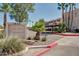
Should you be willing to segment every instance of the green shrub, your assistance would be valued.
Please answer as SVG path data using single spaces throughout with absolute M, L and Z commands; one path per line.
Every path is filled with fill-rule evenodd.
M 58 28 L 55 28 L 55 31 L 61 33 L 61 32 L 65 32 L 67 27 L 64 23 L 60 24 L 59 24 Z
M 24 43 L 20 40 L 16 38 L 10 38 L 12 39 L 7 39 L 3 41 L 3 44 L 0 44 L 0 46 L 2 49 L 2 55 L 3 53 L 5 55 L 7 52 L 7 56 L 9 54 L 12 54 L 20 51 L 24 49 L 25 49 L 25 47 Z
M 42 42 L 46 41 L 46 37 L 43 37 L 42 40 Z

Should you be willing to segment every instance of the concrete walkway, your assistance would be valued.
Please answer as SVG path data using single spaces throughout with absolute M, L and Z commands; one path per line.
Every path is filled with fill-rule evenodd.
M 48 53 L 47 51 L 44 55 L 43 53 L 43 56 L 79 56 L 79 37 L 77 36 L 78 37 L 74 36 L 69 36 L 65 37 L 58 41 L 58 46 L 57 46 L 49 51 Z

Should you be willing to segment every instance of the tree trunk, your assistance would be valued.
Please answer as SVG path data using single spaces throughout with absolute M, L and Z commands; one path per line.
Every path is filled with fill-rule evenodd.
M 6 29 L 7 21 L 7 14 L 8 13 L 4 12 L 4 21 L 3 26 L 4 24 L 4 31 Z
M 73 19 L 73 5 L 72 8 L 72 15 L 71 19 L 72 17 L 71 22 L 71 27 L 72 29 Z
M 67 24 L 67 14 L 65 14 L 65 24 Z M 67 13 L 67 7 L 65 10 L 65 13 Z
M 36 40 L 40 40 L 40 32 L 38 30 L 37 32 L 34 39 Z
M 70 5 L 68 16 L 68 31 L 70 31 L 70 27 L 71 15 L 71 7 Z
M 70 17 L 70 13 L 68 13 L 68 23 L 67 21 L 68 25 L 68 32 L 69 30 L 69 25 Z
M 64 24 L 64 9 L 62 7 L 62 21 Z
M 67 27 L 66 26 L 66 30 L 67 32 L 68 22 L 68 16 L 67 12 L 68 8 L 66 6 L 65 13 L 66 13 L 65 16 L 65 24 Z

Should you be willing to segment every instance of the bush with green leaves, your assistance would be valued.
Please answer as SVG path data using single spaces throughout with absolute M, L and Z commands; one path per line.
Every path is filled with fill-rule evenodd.
M 46 37 L 43 37 L 42 40 L 42 42 L 45 42 L 47 40 Z
M 59 24 L 58 28 L 55 28 L 56 31 L 60 33 L 63 32 L 65 32 L 67 27 L 64 23 L 60 24 Z
M 32 31 L 33 30 L 37 32 L 34 38 L 34 40 L 40 40 L 40 32 L 46 31 L 45 30 L 45 23 L 44 19 L 41 19 L 35 23 L 32 27 Z
M 12 39 L 8 39 L 2 40 L 0 42 L 4 41 L 2 42 L 4 43 L 0 43 L 0 49 L 1 47 L 2 51 L 0 51 L 1 54 L 2 52 L 2 55 L 6 55 L 13 54 L 17 52 L 21 52 L 20 51 L 25 49 L 25 47 L 24 43 L 20 40 L 16 38 L 10 38 Z

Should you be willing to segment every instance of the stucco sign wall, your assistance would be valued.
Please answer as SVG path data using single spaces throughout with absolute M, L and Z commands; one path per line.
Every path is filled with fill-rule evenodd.
M 25 25 L 21 24 L 14 23 L 10 23 L 9 25 L 8 23 L 8 36 L 15 36 L 19 38 L 25 38 L 26 36 L 26 29 Z

